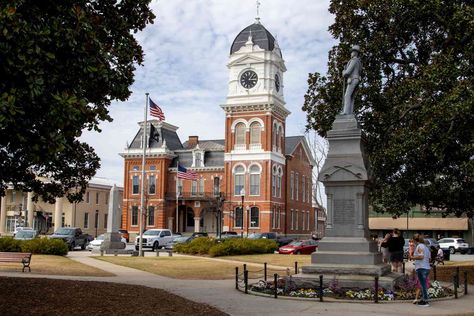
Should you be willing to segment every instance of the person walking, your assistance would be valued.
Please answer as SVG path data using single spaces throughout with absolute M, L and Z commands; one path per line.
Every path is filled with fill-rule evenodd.
M 417 304 L 418 306 L 427 307 L 429 306 L 428 300 L 428 296 L 427 279 L 429 275 L 430 271 L 430 251 L 424 243 L 424 238 L 416 233 L 414 239 L 416 247 L 414 253 L 415 254 L 411 257 L 415 262 L 415 269 L 417 277 L 421 287 L 422 294 L 422 298 Z
M 405 241 L 400 232 L 396 227 L 392 233 L 391 237 L 388 239 L 387 243 L 388 249 L 390 253 L 390 260 L 392 267 L 392 272 L 402 273 L 402 263 L 404 259 L 403 256 L 403 248 Z
M 412 257 L 414 253 L 415 247 L 415 245 L 413 239 L 411 239 L 409 240 L 408 251 L 408 258 Z
M 392 234 L 388 233 L 384 236 L 386 237 L 381 241 L 380 248 L 382 254 L 383 262 L 384 263 L 389 263 L 390 252 L 389 254 L 389 252 L 387 243 Z

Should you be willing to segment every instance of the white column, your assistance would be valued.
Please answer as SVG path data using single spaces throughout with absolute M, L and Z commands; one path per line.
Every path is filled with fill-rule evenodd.
M 1 197 L 0 210 L 0 234 L 3 235 L 5 234 L 6 228 L 6 196 L 2 196 L 4 197 Z
M 34 222 L 33 224 L 34 216 L 34 211 L 33 196 L 33 192 L 28 192 L 27 195 L 27 206 L 26 208 L 28 211 L 27 223 L 29 228 L 30 227 L 34 228 Z
M 55 231 L 61 227 L 62 227 L 62 220 L 63 202 L 63 198 L 56 198 L 55 208 L 54 219 L 54 231 Z
M 200 232 L 200 221 L 201 217 L 194 217 L 194 222 L 195 232 Z

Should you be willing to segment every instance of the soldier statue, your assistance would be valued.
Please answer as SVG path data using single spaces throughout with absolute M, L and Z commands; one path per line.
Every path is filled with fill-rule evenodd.
M 343 110 L 342 114 L 352 114 L 354 111 L 354 106 L 355 92 L 358 85 L 361 79 L 360 74 L 362 70 L 362 65 L 359 57 L 360 48 L 357 44 L 351 47 L 351 58 L 345 67 L 342 74 L 344 78 L 347 78 L 347 88 L 345 89 L 343 106 Z

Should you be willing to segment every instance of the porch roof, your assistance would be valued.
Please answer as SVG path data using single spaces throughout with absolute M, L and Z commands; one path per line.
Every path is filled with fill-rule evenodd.
M 412 218 L 408 217 L 408 230 L 468 230 L 468 218 Z M 374 230 L 390 230 L 396 228 L 402 230 L 406 230 L 407 226 L 407 217 L 402 217 L 394 219 L 390 217 L 376 217 L 378 218 L 370 217 L 369 220 L 369 229 Z

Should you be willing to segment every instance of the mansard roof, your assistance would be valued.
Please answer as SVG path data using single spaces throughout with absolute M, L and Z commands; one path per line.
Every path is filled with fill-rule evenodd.
M 161 121 L 156 120 L 152 120 L 147 122 L 147 138 L 149 141 L 149 148 L 158 148 L 162 147 L 164 141 L 166 141 L 166 146 L 171 150 L 176 150 L 183 149 L 183 146 L 176 132 L 178 127 L 172 125 Z M 142 148 L 142 137 L 144 129 L 144 125 L 143 122 L 139 122 L 140 128 L 138 132 L 131 143 L 128 147 L 128 149 L 138 149 Z

